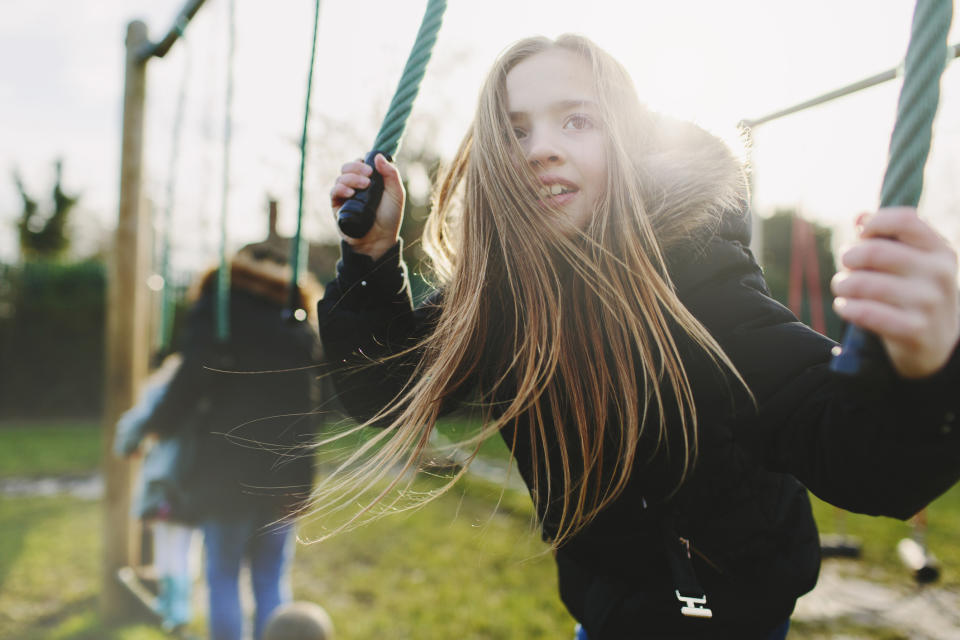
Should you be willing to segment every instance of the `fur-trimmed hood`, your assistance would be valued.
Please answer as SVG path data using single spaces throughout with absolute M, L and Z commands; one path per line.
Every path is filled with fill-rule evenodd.
M 641 162 L 645 176 L 648 214 L 658 239 L 666 253 L 686 253 L 692 248 L 705 246 L 711 237 L 719 234 L 747 245 L 751 239 L 748 209 L 749 195 L 746 168 L 720 139 L 696 125 L 655 114 L 654 118 L 660 121 L 651 128 L 655 133 L 651 141 L 650 152 Z

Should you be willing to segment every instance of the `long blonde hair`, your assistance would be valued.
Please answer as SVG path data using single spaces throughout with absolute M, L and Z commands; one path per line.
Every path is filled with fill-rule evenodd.
M 381 478 L 386 468 L 413 468 L 428 441 L 442 407 L 471 386 L 479 386 L 484 425 L 479 441 L 508 428 L 514 453 L 522 446 L 534 464 L 529 488 L 543 518 L 551 504 L 549 535 L 556 546 L 583 527 L 623 491 L 641 452 L 679 449 L 680 482 L 694 464 L 697 448 L 697 417 L 693 394 L 676 336 L 681 333 L 721 369 L 740 379 L 735 369 L 714 339 L 678 300 L 667 271 L 665 251 L 718 224 L 722 212 L 742 207 L 746 191 L 741 168 L 718 142 L 720 163 L 707 158 L 694 170 L 672 151 L 688 129 L 667 124 L 640 104 L 628 73 L 618 62 L 584 37 L 565 35 L 554 41 L 543 38 L 524 39 L 505 52 L 495 64 L 482 88 L 475 120 L 439 184 L 423 241 L 442 285 L 443 300 L 436 326 L 417 347 L 419 365 L 404 391 L 374 419 L 388 421 L 380 450 L 345 482 Z M 577 231 L 557 226 L 557 213 L 537 203 L 535 177 L 515 160 L 524 157 L 507 115 L 506 75 L 518 62 L 556 46 L 577 53 L 592 67 L 605 135 L 609 176 L 605 192 L 587 229 Z M 688 173 L 699 170 L 721 174 L 706 180 Z M 668 437 L 667 419 L 676 420 L 676 436 Z

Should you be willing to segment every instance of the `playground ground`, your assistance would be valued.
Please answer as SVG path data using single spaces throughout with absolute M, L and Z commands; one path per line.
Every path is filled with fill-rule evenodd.
M 799 626 L 811 634 L 803 637 L 844 638 L 906 638 L 912 640 L 960 640 L 960 592 L 934 585 L 920 588 L 908 583 L 889 583 L 870 579 L 870 570 L 853 561 L 832 559 L 824 562 L 819 581 L 815 589 L 800 600 L 793 616 L 795 626 Z M 847 629 L 835 634 L 832 629 Z
M 387 519 L 322 545 L 299 547 L 294 579 L 298 597 L 320 602 L 335 616 L 340 638 L 537 638 L 565 638 L 572 622 L 558 601 L 551 563 L 531 533 L 525 495 L 508 493 L 504 497 L 483 480 L 471 480 L 465 488 L 418 512 Z M 167 637 L 144 618 L 118 626 L 103 626 L 96 614 L 98 539 L 102 482 L 95 471 L 48 474 L 5 474 L 16 466 L 0 454 L 0 637 L 24 639 L 157 640 Z M 864 542 L 862 560 L 826 560 L 818 587 L 799 602 L 790 639 L 841 638 L 932 640 L 960 639 L 960 594 L 955 529 L 960 494 L 954 489 L 931 507 L 928 540 L 944 567 L 939 583 L 920 589 L 896 559 L 895 542 L 910 531 L 902 522 L 848 516 L 842 527 Z M 822 529 L 828 530 L 839 522 L 832 510 L 819 503 L 815 506 Z M 191 632 L 203 638 L 203 589 L 200 581 L 196 601 L 199 617 Z M 57 437 L 75 455 L 64 458 L 76 465 L 78 449 L 61 432 Z M 0 428 L 0 451 L 9 450 L 11 431 Z M 59 464 L 48 460 L 33 465 Z

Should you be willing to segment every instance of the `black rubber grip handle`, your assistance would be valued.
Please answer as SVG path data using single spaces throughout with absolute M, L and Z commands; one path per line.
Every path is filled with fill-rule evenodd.
M 374 171 L 370 177 L 370 185 L 365 189 L 357 191 L 354 196 L 345 202 L 338 212 L 338 226 L 343 233 L 352 238 L 362 238 L 369 232 L 374 223 L 377 209 L 381 201 L 384 188 L 383 176 L 375 169 L 374 158 L 381 151 L 373 150 L 368 153 L 364 159 L 364 163 L 372 167 Z M 388 154 L 384 154 L 388 161 L 393 161 Z
M 830 370 L 836 373 L 849 376 L 860 376 L 877 368 L 880 362 L 886 359 L 882 344 L 876 335 L 851 324 L 847 328 L 844 334 L 841 345 L 834 347 L 829 367 Z

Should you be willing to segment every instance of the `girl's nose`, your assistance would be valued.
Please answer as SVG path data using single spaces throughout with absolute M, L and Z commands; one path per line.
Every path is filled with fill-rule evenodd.
M 549 135 L 533 133 L 529 142 L 529 146 L 527 152 L 527 158 L 531 166 L 546 166 L 561 163 L 563 159 L 563 155 L 558 145 L 556 145 Z

